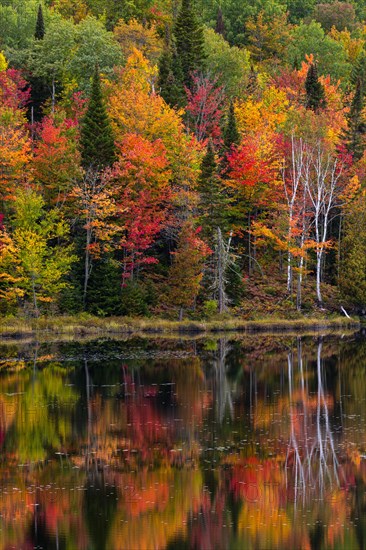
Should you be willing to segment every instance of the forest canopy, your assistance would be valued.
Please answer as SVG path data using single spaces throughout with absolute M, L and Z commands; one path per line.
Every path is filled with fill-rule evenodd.
M 274 313 L 289 316 L 320 311 L 339 312 L 342 306 L 359 314 L 366 310 L 366 202 L 366 111 L 366 2 L 300 0 L 123 0 L 117 3 L 107 0 L 0 0 L 0 309 L 2 314 L 31 316 L 86 312 L 102 316 L 116 315 L 208 318 L 233 314 L 249 318 Z

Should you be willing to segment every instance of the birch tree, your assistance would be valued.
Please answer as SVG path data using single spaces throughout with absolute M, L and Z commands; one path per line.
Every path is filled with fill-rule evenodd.
M 331 152 L 327 151 L 323 145 L 319 142 L 315 147 L 309 148 L 306 154 L 305 166 L 303 180 L 310 201 L 311 211 L 313 219 L 314 235 L 316 247 L 316 293 L 319 304 L 323 302 L 321 290 L 322 264 L 326 250 L 331 245 L 328 239 L 329 233 L 329 227 L 335 208 L 340 205 L 340 199 L 342 191 L 342 177 L 344 173 L 345 166 L 343 160 L 338 156 Z

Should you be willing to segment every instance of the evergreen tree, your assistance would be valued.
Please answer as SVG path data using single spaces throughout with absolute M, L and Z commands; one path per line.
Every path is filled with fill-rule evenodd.
M 30 86 L 30 100 L 27 114 L 28 118 L 31 123 L 40 121 L 42 117 L 42 106 L 49 97 L 49 90 L 46 82 L 43 78 L 31 75 L 28 79 Z M 45 33 L 45 29 L 42 6 L 39 5 L 34 36 L 36 40 L 43 40 Z
M 181 9 L 178 15 L 174 30 L 177 51 L 177 55 L 180 59 L 183 73 L 184 84 L 189 87 L 191 83 L 192 73 L 196 70 L 200 70 L 203 66 L 205 57 L 204 48 L 204 40 L 203 29 L 199 23 L 192 7 L 191 0 L 182 0 L 182 4 Z
M 99 316 L 116 315 L 122 314 L 122 295 L 120 266 L 109 254 L 105 254 L 103 258 L 94 262 L 89 282 L 86 309 L 91 313 Z
M 44 38 L 45 32 L 45 27 L 44 23 L 42 6 L 40 5 L 39 5 L 37 17 L 35 32 L 35 39 L 37 40 L 41 40 Z
M 183 74 L 181 64 L 176 52 L 172 51 L 169 45 L 167 45 L 162 54 L 159 61 L 159 66 L 158 85 L 160 92 L 160 94 L 169 105 L 173 107 L 184 107 L 186 96 L 183 84 Z
M 226 219 L 225 212 L 225 207 L 228 202 L 221 180 L 218 174 L 218 166 L 216 160 L 214 147 L 212 141 L 210 140 L 207 147 L 206 153 L 202 161 L 200 174 L 198 182 L 200 197 L 200 207 L 202 211 L 201 223 L 202 223 L 204 236 L 211 241 L 217 228 L 225 229 L 225 223 Z
M 228 117 L 226 126 L 224 130 L 224 147 L 226 151 L 229 151 L 233 145 L 238 145 L 240 142 L 240 135 L 238 130 L 233 102 L 231 102 L 230 105 Z
M 320 109 L 325 108 L 326 106 L 325 92 L 324 87 L 319 80 L 318 76 L 317 65 L 312 63 L 309 67 L 307 74 L 305 83 L 306 99 L 306 107 L 316 112 Z
M 224 38 L 225 36 L 225 24 L 223 15 L 221 7 L 219 7 L 217 15 L 215 30 L 216 33 L 222 35 Z
M 342 245 L 342 257 L 339 281 L 339 284 L 342 295 L 351 303 L 366 310 L 366 197 L 365 192 L 362 192 L 359 197 L 355 200 L 345 220 L 345 233 Z
M 98 169 L 102 169 L 113 164 L 116 160 L 115 149 L 113 134 L 108 115 L 103 99 L 99 72 L 97 66 L 93 78 L 91 93 L 87 110 L 81 128 L 80 144 L 81 148 L 82 164 L 85 169 L 91 168 Z
M 357 61 L 351 75 L 351 83 L 354 87 L 354 94 L 351 103 L 347 119 L 348 123 L 347 129 L 344 135 L 347 150 L 352 153 L 355 160 L 359 160 L 362 156 L 365 149 L 364 136 L 366 132 L 366 122 L 363 114 L 365 105 L 366 79 L 366 56 L 364 52 L 362 52 Z

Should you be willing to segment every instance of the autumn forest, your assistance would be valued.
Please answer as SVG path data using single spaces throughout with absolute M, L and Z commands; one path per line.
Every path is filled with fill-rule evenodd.
M 350 2 L 303 0 L 121 0 L 0 0 L 0 311 L 3 316 L 31 317 L 86 313 L 102 317 L 115 316 L 208 319 L 233 315 L 253 319 L 270 314 L 291 318 L 301 315 L 350 313 L 363 314 L 366 308 L 366 3 L 362 0 Z

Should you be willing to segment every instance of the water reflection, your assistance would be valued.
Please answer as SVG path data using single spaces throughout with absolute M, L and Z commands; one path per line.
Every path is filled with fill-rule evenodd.
M 362 549 L 366 543 L 366 451 L 365 447 L 366 343 L 362 337 L 317 337 L 301 338 L 267 336 L 234 340 L 169 342 L 135 341 L 60 345 L 47 344 L 0 348 L 0 405 L 1 485 L 0 548 L 44 548 L 88 550 L 178 548 L 214 549 L 335 548 Z

